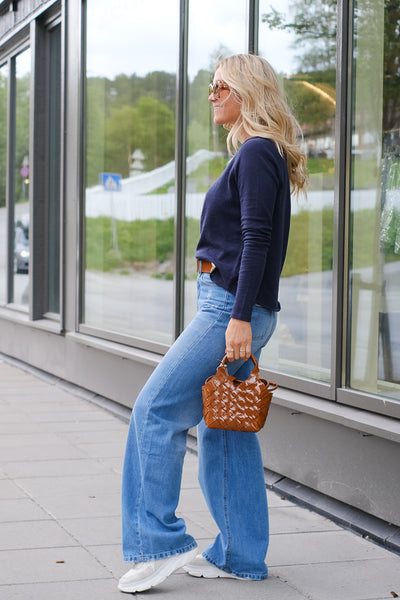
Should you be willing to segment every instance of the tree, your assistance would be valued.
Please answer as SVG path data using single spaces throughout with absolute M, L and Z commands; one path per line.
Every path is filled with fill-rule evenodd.
M 207 70 L 199 70 L 192 82 L 189 83 L 188 120 L 188 154 L 190 155 L 199 149 L 207 149 L 212 147 L 211 130 L 211 112 L 208 100 L 208 86 L 212 78 L 212 74 Z
M 289 10 L 294 14 L 292 21 L 288 19 L 284 13 L 280 13 L 270 5 L 271 12 L 262 15 L 262 22 L 266 23 L 270 29 L 287 30 L 292 31 L 297 38 L 292 47 L 303 49 L 303 53 L 295 57 L 299 64 L 299 70 L 306 71 L 323 71 L 336 68 L 337 8 L 337 0 L 293 0 Z
M 126 105 L 119 108 L 112 108 L 110 116 L 105 122 L 104 167 L 106 172 L 120 173 L 124 177 L 128 177 L 130 173 L 131 158 L 133 151 L 141 146 L 144 135 L 143 126 L 140 120 L 137 108 Z
M 143 135 L 139 146 L 145 156 L 145 170 L 151 170 L 168 162 L 174 160 L 175 150 L 175 116 L 171 109 L 167 106 L 154 98 L 146 97 L 142 97 L 137 104 L 137 110 L 138 118 L 143 128 Z

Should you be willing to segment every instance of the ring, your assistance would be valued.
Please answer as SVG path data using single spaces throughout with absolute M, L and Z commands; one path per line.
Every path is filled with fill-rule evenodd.
M 233 348 L 229 348 L 228 347 L 227 352 L 234 352 L 234 349 Z
M 240 353 L 242 353 L 246 351 L 245 349 L 241 348 L 240 351 Z

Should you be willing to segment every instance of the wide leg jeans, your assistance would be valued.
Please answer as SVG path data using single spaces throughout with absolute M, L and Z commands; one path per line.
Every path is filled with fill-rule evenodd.
M 187 533 L 184 520 L 176 516 L 188 430 L 198 424 L 199 481 L 211 513 L 220 530 L 217 537 L 204 553 L 207 559 L 218 567 L 241 577 L 252 579 L 265 579 L 268 573 L 265 558 L 268 546 L 268 510 L 262 460 L 257 434 L 240 432 L 213 430 L 206 427 L 202 417 L 202 399 L 201 388 L 207 378 L 214 373 L 225 352 L 225 334 L 235 297 L 212 282 L 209 274 L 201 274 L 198 278 L 198 311 L 195 317 L 169 350 L 145 385 L 135 403 L 129 428 L 124 465 L 122 491 L 122 519 L 124 560 L 137 562 L 163 558 L 188 551 L 196 546 L 195 540 Z M 258 359 L 262 348 L 268 341 L 276 326 L 276 313 L 255 305 L 251 321 L 253 337 L 252 352 Z M 250 360 L 231 363 L 228 370 L 242 379 L 246 379 L 254 364 Z

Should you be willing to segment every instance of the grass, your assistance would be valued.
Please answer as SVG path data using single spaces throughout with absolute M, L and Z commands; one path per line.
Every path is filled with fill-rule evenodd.
M 155 261 L 161 263 L 172 258 L 174 250 L 174 218 L 164 220 L 154 219 L 132 222 L 116 221 L 118 248 L 113 248 L 112 223 L 109 217 L 86 218 L 86 265 L 88 269 L 107 272 L 118 269 L 121 274 L 129 274 L 132 267 L 145 265 Z M 283 273 L 284 277 L 314 272 L 331 270 L 333 262 L 333 208 L 326 208 L 320 211 L 302 211 L 292 217 L 288 250 Z M 351 268 L 362 268 L 376 264 L 380 246 L 380 224 L 375 210 L 363 210 L 353 214 L 350 230 L 350 249 L 354 238 L 355 245 L 351 253 Z M 186 220 L 186 256 L 194 256 L 199 234 L 199 221 L 191 218 Z M 399 254 L 394 253 L 394 240 L 383 248 L 385 262 L 391 262 L 400 260 Z M 170 270 L 159 276 L 170 280 L 172 275 Z

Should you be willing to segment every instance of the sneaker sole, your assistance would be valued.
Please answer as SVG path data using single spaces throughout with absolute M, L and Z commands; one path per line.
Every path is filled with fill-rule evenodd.
M 182 567 L 193 558 L 197 555 L 198 550 L 197 548 L 185 553 L 176 555 L 176 559 L 173 563 L 172 561 L 166 564 L 151 576 L 147 578 L 132 584 L 119 584 L 118 589 L 123 592 L 132 593 L 145 591 L 161 583 L 176 570 Z
M 189 566 L 184 566 L 184 571 L 190 575 L 194 577 L 211 579 L 220 578 L 227 578 L 243 580 L 245 579 L 221 570 L 216 567 L 211 566 L 211 568 L 198 568 L 194 567 L 192 568 Z

